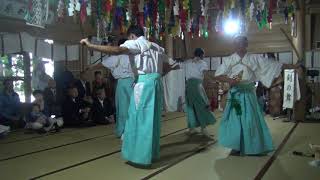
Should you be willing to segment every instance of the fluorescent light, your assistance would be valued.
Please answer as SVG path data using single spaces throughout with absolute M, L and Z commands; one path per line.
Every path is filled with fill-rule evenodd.
M 45 39 L 44 41 L 50 44 L 53 44 L 54 42 L 54 41 L 49 39 Z
M 224 24 L 224 31 L 226 34 L 233 35 L 239 32 L 240 28 L 240 24 L 239 20 L 236 20 L 231 19 L 227 20 Z

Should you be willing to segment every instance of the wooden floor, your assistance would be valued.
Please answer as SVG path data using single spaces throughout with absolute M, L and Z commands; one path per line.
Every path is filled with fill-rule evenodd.
M 229 156 L 230 150 L 220 147 L 215 140 L 207 139 L 199 135 L 190 138 L 186 134 L 186 119 L 184 113 L 169 113 L 163 116 L 161 138 L 161 159 L 154 163 L 150 169 L 140 169 L 131 166 L 121 159 L 120 149 L 121 141 L 114 136 L 114 126 L 101 126 L 79 129 L 64 129 L 59 133 L 41 135 L 37 134 L 27 134 L 23 131 L 12 132 L 5 138 L 0 140 L 0 180 L 38 179 L 67 180 L 75 179 L 83 180 L 124 180 L 147 179 L 174 180 L 192 180 L 196 179 L 203 180 L 246 180 L 250 179 L 283 180 L 301 180 L 315 180 L 320 179 L 320 168 L 315 168 L 308 165 L 312 158 L 291 155 L 293 150 L 308 152 L 308 143 L 320 144 L 320 123 L 283 123 L 281 119 L 275 120 L 267 116 L 266 120 L 271 132 L 276 150 L 267 156 L 258 157 L 254 156 L 246 157 Z M 209 130 L 216 138 L 222 114 L 218 112 L 214 114 L 218 120 L 214 126 L 209 126 Z

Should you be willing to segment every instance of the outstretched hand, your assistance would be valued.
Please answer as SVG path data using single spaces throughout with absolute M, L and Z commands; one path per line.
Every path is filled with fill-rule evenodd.
M 230 86 L 234 86 L 238 84 L 238 82 L 239 84 L 241 80 L 239 76 L 235 76 L 234 78 L 230 78 L 229 82 Z
M 84 38 L 86 39 L 82 39 L 80 42 L 80 44 L 88 46 L 90 43 L 88 39 L 89 38 Z

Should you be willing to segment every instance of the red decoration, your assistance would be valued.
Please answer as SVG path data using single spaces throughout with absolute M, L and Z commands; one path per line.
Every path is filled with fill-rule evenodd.
M 80 20 L 82 24 L 86 21 L 87 12 L 86 11 L 86 4 L 84 1 L 81 5 L 80 14 Z
M 166 7 L 169 8 L 170 8 L 171 0 L 166 0 Z
M 224 0 L 217 0 L 218 5 L 218 9 L 223 11 L 224 9 Z
M 268 18 L 267 16 L 268 20 L 268 23 L 271 23 L 272 21 L 272 14 L 274 9 L 276 5 L 276 1 L 274 0 L 270 0 L 269 5 Z

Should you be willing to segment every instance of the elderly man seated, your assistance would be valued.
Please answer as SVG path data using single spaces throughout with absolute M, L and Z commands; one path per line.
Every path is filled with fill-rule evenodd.
M 15 91 L 14 93 L 13 85 L 13 81 L 8 79 L 4 80 L 3 85 L 4 87 L 3 92 L 0 93 L 0 110 L 1 108 L 0 115 L 0 124 L 3 125 L 9 126 L 13 128 L 17 128 L 24 127 L 24 121 L 22 120 L 21 109 L 21 105 L 20 101 L 19 96 Z

